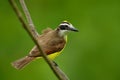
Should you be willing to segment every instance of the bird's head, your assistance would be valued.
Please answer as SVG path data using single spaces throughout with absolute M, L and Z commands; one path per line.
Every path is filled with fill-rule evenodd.
M 78 30 L 70 23 L 66 21 L 64 21 L 58 26 L 57 30 L 59 31 L 59 35 L 61 36 L 65 36 L 68 32 L 75 31 L 73 32 L 78 32 Z

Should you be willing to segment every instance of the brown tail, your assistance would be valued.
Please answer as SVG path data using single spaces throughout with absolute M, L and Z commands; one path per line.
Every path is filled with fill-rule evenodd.
M 20 59 L 15 61 L 16 62 L 11 63 L 13 64 L 11 65 L 17 69 L 21 69 L 26 65 L 36 58 L 37 57 L 31 57 L 27 56 L 25 57 Z

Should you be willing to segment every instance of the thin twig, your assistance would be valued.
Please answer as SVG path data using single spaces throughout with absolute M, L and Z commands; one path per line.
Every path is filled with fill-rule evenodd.
M 22 13 L 21 12 L 14 1 L 15 0 L 9 0 L 11 5 L 12 5 L 12 6 L 14 10 L 17 15 L 17 16 L 22 24 L 24 28 L 28 33 L 37 46 L 41 54 L 45 60 L 47 62 L 54 73 L 58 78 L 60 80 L 70 80 L 68 78 L 59 67 L 55 65 L 56 64 L 52 62 L 54 61 L 52 61 L 49 59 L 48 59 L 47 55 L 43 52 L 38 41 L 38 38 L 36 36 L 36 32 L 35 34 L 33 33 L 31 27 L 30 29 L 31 26 L 26 24 L 22 16 Z M 20 0 L 23 1 L 25 0 Z M 28 13 L 29 13 L 29 12 L 28 11 Z M 33 26 L 33 28 L 34 28 L 34 27 Z M 36 31 L 36 30 L 35 29 L 35 31 Z
M 35 30 L 35 26 L 33 22 L 29 12 L 24 1 L 25 0 L 19 0 L 22 7 L 24 13 L 26 17 L 28 23 L 32 31 L 36 38 L 37 37 L 39 36 L 39 35 L 36 29 Z

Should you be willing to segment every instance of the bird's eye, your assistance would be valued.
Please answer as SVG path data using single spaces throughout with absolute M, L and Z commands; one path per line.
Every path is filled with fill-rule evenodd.
M 66 25 L 60 25 L 60 29 L 62 30 L 66 30 L 68 26 Z

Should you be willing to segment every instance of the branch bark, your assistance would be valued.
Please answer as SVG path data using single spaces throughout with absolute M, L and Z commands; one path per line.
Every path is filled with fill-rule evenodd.
M 24 13 L 28 23 L 30 27 L 28 28 L 31 28 L 32 32 L 36 38 L 37 37 L 39 36 L 39 35 L 36 29 L 35 30 L 35 26 L 33 22 L 29 12 L 24 1 L 25 0 L 19 0 Z
M 59 80 L 69 80 L 69 79 L 66 75 L 53 61 L 48 58 L 46 54 L 42 51 L 41 47 L 38 41 L 38 37 L 39 35 L 37 31 L 35 29 L 33 22 L 31 18 L 28 10 L 24 1 L 25 0 L 20 0 L 20 2 L 26 17 L 28 22 L 28 25 L 27 22 L 26 24 L 24 20 L 21 12 L 17 6 L 14 0 L 9 0 L 11 5 L 15 12 L 18 18 L 22 24 L 24 28 L 28 33 L 29 35 L 37 46 L 42 56 L 48 64 L 56 76 Z

